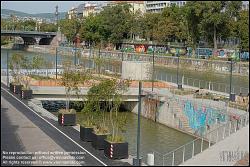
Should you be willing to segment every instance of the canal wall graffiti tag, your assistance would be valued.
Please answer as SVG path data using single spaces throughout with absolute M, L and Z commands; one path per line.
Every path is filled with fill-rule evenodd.
M 189 126 L 199 134 L 203 134 L 207 128 L 218 122 L 224 122 L 226 121 L 226 117 L 225 114 L 221 114 L 218 110 L 203 106 L 201 106 L 193 105 L 190 101 L 186 101 L 184 104 L 184 111 L 183 111 L 187 117 L 189 122 Z

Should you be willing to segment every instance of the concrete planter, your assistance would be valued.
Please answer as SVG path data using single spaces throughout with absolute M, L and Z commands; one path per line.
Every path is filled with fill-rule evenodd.
M 31 90 L 21 90 L 21 94 L 20 95 L 22 99 L 31 99 L 32 97 L 32 95 L 33 91 Z
M 61 112 L 58 116 L 58 123 L 62 126 L 66 125 L 70 125 L 75 126 L 76 124 L 76 114 L 61 114 Z
M 20 94 L 22 89 L 23 85 L 16 85 L 12 83 L 10 83 L 10 91 L 16 94 Z
M 88 127 L 80 126 L 80 139 L 84 141 L 89 142 L 93 141 L 93 134 L 92 131 L 93 133 L 93 128 Z
M 93 132 L 92 131 L 93 135 L 93 138 L 92 145 L 95 149 L 102 150 L 104 149 L 104 140 L 106 139 L 107 135 L 108 134 L 96 134 Z
M 106 156 L 111 159 L 127 159 L 128 157 L 128 144 L 127 142 L 121 143 L 110 143 L 109 141 L 105 140 L 104 141 L 104 152 L 105 156 Z

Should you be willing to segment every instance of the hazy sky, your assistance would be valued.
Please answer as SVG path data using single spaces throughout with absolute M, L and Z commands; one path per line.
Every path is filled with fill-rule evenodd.
M 85 2 L 91 2 L 89 1 L 1 1 L 1 9 L 8 9 L 15 10 L 23 12 L 32 14 L 41 13 L 54 13 L 55 11 L 55 6 L 58 5 L 58 8 L 59 12 L 65 12 L 72 8 L 73 6 L 76 7 L 80 4 L 81 4 Z M 97 1 L 92 1 L 95 2 Z M 101 2 L 100 0 L 99 2 Z

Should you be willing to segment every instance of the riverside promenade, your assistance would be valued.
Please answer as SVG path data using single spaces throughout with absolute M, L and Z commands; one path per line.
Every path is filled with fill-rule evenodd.
M 26 165 L 47 165 L 51 166 L 58 165 L 70 165 L 74 166 L 78 165 L 95 166 L 127 166 L 131 164 L 117 160 L 111 160 L 104 156 L 103 152 L 92 148 L 91 143 L 87 143 L 80 140 L 79 132 L 72 127 L 62 127 L 58 125 L 57 121 L 53 120 L 47 116 L 45 116 L 28 106 L 28 100 L 19 100 L 18 96 L 9 93 L 8 88 L 3 84 L 1 84 L 1 158 L 1 165 L 8 166 L 13 165 L 17 166 Z M 19 159 L 21 157 L 13 154 L 22 154 L 23 158 Z
M 212 166 L 232 166 L 236 164 L 241 158 L 242 160 L 247 153 L 249 156 L 249 125 L 245 127 L 228 137 L 212 146 L 201 153 L 188 160 L 181 165 L 182 166 L 199 166 L 208 165 L 208 164 Z M 249 157 L 248 159 L 248 166 L 249 164 Z

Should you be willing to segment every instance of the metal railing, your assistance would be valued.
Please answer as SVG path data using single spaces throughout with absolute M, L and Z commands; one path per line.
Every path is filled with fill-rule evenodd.
M 173 151 L 164 154 L 158 153 L 160 152 L 153 151 L 155 165 L 162 166 L 173 166 L 182 164 L 189 159 L 209 148 L 227 137 L 241 129 L 249 124 L 249 112 L 247 112 L 239 117 L 239 118 L 229 121 L 210 132 L 206 134 L 202 137 L 201 138 L 197 138 L 194 140 L 173 150 Z
M 181 82 L 183 86 L 184 85 L 196 88 L 198 89 L 201 88 L 216 92 L 220 92 L 224 93 L 229 94 L 230 85 L 228 84 L 216 82 L 208 81 L 199 79 L 184 77 L 183 75 L 182 77 L 179 81 L 180 84 Z M 155 80 L 169 82 L 173 83 L 177 83 L 177 76 L 174 74 L 168 74 L 158 73 L 158 75 L 155 75 Z M 249 92 L 249 88 L 245 87 L 237 86 L 233 86 L 232 89 L 232 93 L 238 94 L 242 93 L 243 95 L 247 95 Z

